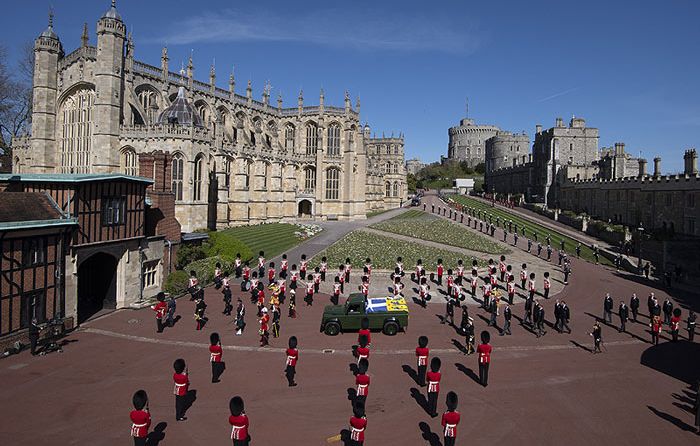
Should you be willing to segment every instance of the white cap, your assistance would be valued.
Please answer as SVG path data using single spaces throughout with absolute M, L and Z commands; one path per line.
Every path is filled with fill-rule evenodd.
M 268 309 L 265 307 L 263 307 L 261 311 L 261 312 L 266 313 L 268 312 Z

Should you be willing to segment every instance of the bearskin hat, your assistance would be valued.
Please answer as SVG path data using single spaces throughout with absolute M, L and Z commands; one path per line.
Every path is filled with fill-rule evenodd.
M 364 416 L 365 416 L 365 411 L 364 402 L 358 401 L 353 406 L 353 413 L 355 417 L 360 418 Z
M 218 333 L 214 332 L 210 334 L 210 344 L 213 345 L 217 345 L 220 341 L 220 337 Z
M 186 364 L 184 359 L 180 358 L 179 358 L 174 361 L 174 362 L 173 366 L 176 373 L 181 373 L 185 370 Z
M 441 366 L 441 361 L 438 357 L 434 357 L 431 359 L 430 368 L 432 372 L 438 372 Z
M 296 336 L 291 336 L 289 339 L 288 344 L 290 349 L 294 349 L 296 348 L 298 343 L 297 338 Z
M 243 400 L 240 396 L 236 396 L 232 398 L 231 399 L 229 404 L 231 415 L 236 416 L 238 416 L 242 414 L 244 410 L 244 404 Z
M 367 317 L 363 317 L 361 321 L 361 328 L 364 329 L 369 329 L 369 320 Z
M 428 337 L 426 336 L 420 336 L 418 339 L 418 343 L 419 347 L 424 348 L 428 345 Z
M 485 331 L 482 331 L 480 336 L 482 341 L 482 343 L 489 343 L 490 341 L 490 334 L 488 331 L 484 330 Z
M 673 311 L 673 315 L 677 317 L 680 317 L 682 312 L 680 308 L 675 308 Z
M 368 360 L 365 358 L 361 358 L 358 364 L 358 370 L 359 374 L 364 374 L 367 372 L 369 364 Z
M 137 410 L 142 410 L 145 406 L 148 400 L 148 397 L 146 391 L 142 390 L 138 390 L 133 396 L 132 400 L 134 408 Z
M 446 398 L 446 405 L 448 410 L 451 411 L 455 411 L 457 407 L 458 403 L 458 395 L 453 391 L 451 391 L 447 393 Z

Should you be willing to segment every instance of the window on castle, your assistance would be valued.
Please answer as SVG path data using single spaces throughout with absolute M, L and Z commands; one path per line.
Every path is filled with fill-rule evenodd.
M 287 124 L 285 127 L 285 140 L 284 145 L 285 149 L 289 150 L 293 150 L 295 146 L 295 127 L 291 124 Z
M 394 154 L 398 154 L 399 153 L 399 149 L 398 145 L 395 145 L 394 148 Z
M 385 187 L 385 196 L 387 197 L 391 197 L 391 184 L 390 182 L 386 182 Z
M 225 162 L 225 187 L 228 189 L 230 187 L 231 167 L 231 161 L 227 159 Z
M 389 162 L 387 162 L 385 166 L 385 171 L 387 174 L 391 173 L 391 163 Z
M 304 190 L 308 192 L 312 192 L 315 190 L 316 180 L 316 169 L 312 167 L 307 167 L 305 170 Z
M 393 172 L 394 174 L 398 174 L 398 171 L 399 163 L 393 163 Z
M 398 182 L 394 182 L 393 185 L 393 197 L 398 197 L 399 195 L 399 186 Z
M 149 88 L 145 88 L 137 92 L 138 99 L 143 109 L 146 113 L 146 119 L 147 123 L 152 124 L 156 122 L 159 113 L 158 100 L 158 93 L 154 91 Z
M 269 166 L 268 164 L 263 162 L 261 168 L 261 176 L 262 174 L 261 187 L 264 190 L 268 189 L 267 188 L 267 182 Z
M 137 155 L 133 149 L 127 149 L 122 152 L 122 169 L 124 174 L 132 176 L 137 176 Z
M 203 155 L 199 154 L 195 159 L 193 170 L 193 181 L 194 185 L 193 190 L 193 201 L 200 201 L 201 199 L 202 185 Z
M 336 123 L 334 123 L 329 126 L 328 131 L 328 155 L 332 156 L 336 156 L 340 155 L 340 126 Z
M 248 190 L 250 186 L 250 173 L 251 169 L 252 161 L 246 160 L 244 162 L 243 169 L 244 179 L 245 177 L 244 186 L 245 190 Z
M 41 264 L 43 264 L 46 257 L 46 239 L 42 237 L 36 237 L 38 238 L 24 239 L 22 243 L 22 265 L 25 267 L 29 267 Z
M 351 129 L 349 132 L 348 136 L 348 140 L 351 147 L 354 145 L 354 129 Z
M 102 224 L 105 226 L 120 225 L 125 223 L 125 211 L 126 197 L 102 197 Z
M 691 192 L 686 194 L 686 203 L 687 207 L 692 208 L 696 207 L 695 206 L 695 194 Z
M 143 284 L 144 288 L 148 288 L 157 285 L 157 271 L 159 262 L 157 259 L 152 261 L 144 262 L 142 274 L 143 274 Z
M 339 197 L 340 175 L 340 170 L 336 168 L 329 168 L 326 172 L 326 190 L 325 195 L 326 199 L 331 200 L 337 200 Z
M 391 153 L 390 148 L 390 146 L 386 146 L 386 153 L 387 155 Z
M 183 201 L 183 183 L 184 161 L 182 155 L 177 154 L 173 156 L 172 163 L 172 192 L 174 193 L 176 201 Z
M 315 155 L 318 148 L 318 128 L 314 123 L 309 123 L 306 127 L 306 155 Z
M 570 151 L 574 150 L 573 149 L 573 145 L 574 144 L 570 143 Z
M 93 110 L 95 99 L 95 93 L 93 89 L 81 88 L 65 99 L 58 116 L 59 121 L 58 125 L 62 130 L 62 136 L 60 140 L 61 160 L 60 173 L 90 173 L 90 158 L 93 129 Z

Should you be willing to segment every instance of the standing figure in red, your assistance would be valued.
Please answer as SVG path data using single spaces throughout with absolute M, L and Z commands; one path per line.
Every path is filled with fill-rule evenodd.
M 358 344 L 362 343 L 361 342 L 361 338 L 363 335 L 366 336 L 367 344 L 368 349 L 371 345 L 371 332 L 369 329 L 369 320 L 367 317 L 363 317 L 361 321 L 361 327 L 358 333 Z
M 275 269 L 275 264 L 274 262 L 270 262 L 267 274 L 268 276 L 268 284 L 270 285 L 274 283 L 275 283 L 276 272 Z
M 288 385 L 291 387 L 298 385 L 295 381 L 295 368 L 299 357 L 297 346 L 298 342 L 296 336 L 290 336 L 288 344 L 289 347 L 286 351 L 286 364 L 285 375 L 288 381 Z
M 440 369 L 441 365 L 441 361 L 437 356 L 431 359 L 430 370 L 427 374 L 428 387 L 427 391 L 428 397 L 428 408 L 429 414 L 433 417 L 437 417 L 437 401 L 439 393 L 439 388 L 441 377 Z
M 549 299 L 549 293 L 551 285 L 550 278 L 549 279 L 550 275 L 549 271 L 544 273 L 543 285 L 544 293 L 543 295 L 545 299 Z
M 260 340 L 260 346 L 263 347 L 269 345 L 269 322 L 270 318 L 268 314 L 268 310 L 266 307 L 262 307 L 261 313 L 262 315 L 259 321 L 260 325 L 259 333 L 261 337 Z
M 186 420 L 185 414 L 186 406 L 186 400 L 190 384 L 188 376 L 186 364 L 184 359 L 178 358 L 174 363 L 174 371 L 173 380 L 175 385 L 174 387 L 175 401 L 176 421 L 182 421 Z
M 359 345 L 355 348 L 355 352 L 354 352 L 358 359 L 358 364 L 363 359 L 368 360 L 370 354 L 370 350 L 368 346 L 368 339 L 367 335 L 359 335 Z
M 660 317 L 661 316 L 656 315 L 655 317 L 654 315 L 652 322 L 650 323 L 652 339 L 652 344 L 654 345 L 658 345 L 659 341 L 660 334 L 662 327 L 662 323 Z
M 132 422 L 131 435 L 133 437 L 135 446 L 145 446 L 147 441 L 148 431 L 151 424 L 151 418 L 148 407 L 148 398 L 146 392 L 143 390 L 138 390 L 134 395 L 132 400 L 134 408 L 130 413 L 130 418 Z
M 421 387 L 425 387 L 426 374 L 427 368 L 427 362 L 429 355 L 429 350 L 427 347 L 429 341 L 427 336 L 420 336 L 418 339 L 418 346 L 415 351 L 416 356 L 417 360 L 417 379 L 418 383 Z
M 353 416 L 351 417 L 349 422 L 350 426 L 350 438 L 349 444 L 352 446 L 362 446 L 364 443 L 364 437 L 367 424 L 365 413 L 364 404 L 358 402 L 353 405 Z
M 458 397 L 456 393 L 452 391 L 449 391 L 446 397 L 446 401 L 447 411 L 443 413 L 441 423 L 444 430 L 444 446 L 454 446 L 456 442 L 457 426 L 460 421 L 460 414 L 457 410 L 458 401 Z
M 670 320 L 670 324 L 672 337 L 672 342 L 677 342 L 679 333 L 681 318 L 682 310 L 678 307 L 673 310 L 673 315 Z
M 150 307 L 156 312 L 157 332 L 162 333 L 164 328 L 163 319 L 165 316 L 167 309 L 167 305 L 165 301 L 165 295 L 163 292 L 159 292 L 157 296 L 157 303 Z
M 300 272 L 300 279 L 302 280 L 306 280 L 306 276 L 308 265 L 307 256 L 304 254 L 301 255 L 300 266 L 299 270 Z
M 444 267 L 442 261 L 442 259 L 438 259 L 437 262 L 437 270 L 436 268 L 437 276 L 437 284 L 438 286 L 442 286 L 442 279 L 444 271 Z
M 231 414 L 229 418 L 229 422 L 232 427 L 231 435 L 231 439 L 233 442 L 233 446 L 249 446 L 251 438 L 248 432 L 249 426 L 249 421 L 247 416 L 244 411 L 244 402 L 240 396 L 235 396 L 230 401 L 229 405 Z
M 370 384 L 370 377 L 367 373 L 368 368 L 369 364 L 366 358 L 360 360 L 358 367 L 358 372 L 355 379 L 357 388 L 355 402 L 359 402 L 364 404 L 368 395 L 368 388 Z
M 223 371 L 223 367 L 222 356 L 223 350 L 221 344 L 220 337 L 218 333 L 215 332 L 210 335 L 210 344 L 209 349 L 210 355 L 210 359 L 212 371 L 212 383 L 217 383 L 220 381 L 220 377 Z
M 488 384 L 488 375 L 490 363 L 490 357 L 492 352 L 492 348 L 489 343 L 490 341 L 490 335 L 488 331 L 482 331 L 481 336 L 482 343 L 477 347 L 477 351 L 479 360 L 479 376 L 480 382 L 485 388 Z

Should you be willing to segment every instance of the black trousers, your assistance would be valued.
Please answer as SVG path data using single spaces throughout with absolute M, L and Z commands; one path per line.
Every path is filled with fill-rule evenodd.
M 290 386 L 295 382 L 294 377 L 295 379 L 295 367 L 290 365 L 287 365 L 285 371 L 285 375 L 287 379 Z
M 134 441 L 134 446 L 145 446 L 147 443 L 147 437 L 133 437 Z
M 221 376 L 225 368 L 225 363 L 223 362 L 211 362 L 212 372 L 212 383 L 219 382 Z
M 306 276 L 306 271 L 300 271 L 300 278 L 303 280 L 305 280 Z
M 418 384 L 423 387 L 427 384 L 425 382 L 427 367 L 427 365 L 422 365 L 417 367 L 417 372 Z
M 672 333 L 672 338 L 673 342 L 674 342 L 678 341 L 678 337 L 679 331 L 677 330 L 672 330 L 671 335 Z
M 695 333 L 694 326 L 688 331 L 688 338 L 690 342 L 692 342 L 694 341 L 694 337 Z
M 321 277 L 321 281 L 325 282 L 326 272 L 322 271 L 320 273 Z
M 544 298 L 547 299 L 549 298 L 549 288 L 545 288 L 544 291 Z
M 479 375 L 481 384 L 485 387 L 488 385 L 488 379 L 489 363 L 480 363 L 479 366 Z
M 164 325 L 162 320 L 161 318 L 157 318 L 156 320 L 157 324 L 157 331 L 158 333 L 162 333 L 164 329 Z
M 638 314 L 638 309 L 633 308 L 632 311 L 632 319 L 636 324 L 637 320 Z
M 176 420 L 178 420 L 184 417 L 185 413 L 186 400 L 186 396 L 175 395 L 175 404 Z
M 437 406 L 438 392 L 428 392 L 428 409 L 431 415 L 436 415 L 437 413 Z
M 445 436 L 444 439 L 444 446 L 454 446 L 456 441 L 456 437 L 451 437 Z
M 36 353 L 36 349 L 38 342 L 38 336 L 31 336 L 30 339 L 30 351 L 32 355 L 35 355 Z
M 249 434 L 248 437 L 244 440 L 233 440 L 233 446 L 247 446 L 250 444 L 251 438 Z
M 652 331 L 652 344 L 657 345 L 658 345 L 659 339 L 659 335 Z

